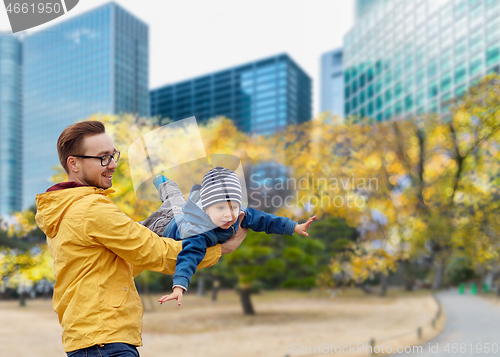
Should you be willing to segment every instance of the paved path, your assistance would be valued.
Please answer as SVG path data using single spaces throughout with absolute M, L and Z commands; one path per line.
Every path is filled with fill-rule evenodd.
M 448 357 L 452 356 L 475 357 L 496 357 L 500 356 L 500 306 L 491 303 L 480 297 L 469 295 L 459 295 L 456 290 L 438 294 L 438 297 L 441 302 L 447 317 L 446 325 L 442 333 L 436 338 L 429 342 L 433 349 L 431 353 L 429 350 L 429 343 L 424 344 L 421 353 L 406 353 L 400 354 L 397 356 L 404 357 L 416 356 L 421 357 Z M 453 352 L 453 343 L 457 349 Z M 488 346 L 491 350 L 486 354 Z M 462 351 L 459 350 L 462 345 Z M 448 351 L 444 350 L 448 347 Z

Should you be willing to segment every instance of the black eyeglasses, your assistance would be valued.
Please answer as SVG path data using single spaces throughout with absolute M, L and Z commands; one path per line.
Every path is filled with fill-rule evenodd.
M 116 162 L 114 163 L 118 162 L 120 156 L 120 152 L 119 151 L 115 151 L 114 153 L 110 155 L 96 156 L 73 155 L 69 155 L 71 156 L 83 158 L 91 158 L 100 159 L 101 161 L 101 165 L 105 167 L 106 166 L 108 166 L 111 162 L 112 159 Z

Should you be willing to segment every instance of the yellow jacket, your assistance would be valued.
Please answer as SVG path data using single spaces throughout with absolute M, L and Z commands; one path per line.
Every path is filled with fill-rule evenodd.
M 141 337 L 143 308 L 133 278 L 146 269 L 167 274 L 174 274 L 177 254 L 182 250 L 182 243 L 168 238 L 161 238 L 123 213 L 106 195 L 115 191 L 88 186 L 51 191 L 36 196 L 37 211 L 36 221 L 41 230 L 47 235 L 47 241 L 54 260 L 54 274 L 56 279 L 53 298 L 53 307 L 59 317 L 59 321 L 63 329 L 63 345 L 66 352 L 101 344 L 120 342 L 138 346 L 142 345 Z M 198 268 L 211 266 L 217 262 L 221 255 L 220 245 L 208 249 L 206 256 Z

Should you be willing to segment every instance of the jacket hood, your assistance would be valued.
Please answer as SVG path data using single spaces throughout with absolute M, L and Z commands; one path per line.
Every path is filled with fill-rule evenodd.
M 38 226 L 47 236 L 48 238 L 52 238 L 56 236 L 59 230 L 60 223 L 70 206 L 77 201 L 86 196 L 93 194 L 101 194 L 106 195 L 115 191 L 107 189 L 106 190 L 92 186 L 79 186 L 72 182 L 68 182 L 55 185 L 49 188 L 48 192 L 36 195 L 36 199 L 37 213 L 35 218 Z
M 184 214 L 182 218 L 184 221 L 179 227 L 181 235 L 184 238 L 190 237 L 218 228 L 212 221 L 206 212 L 197 204 L 201 202 L 200 195 L 201 185 L 194 185 L 191 189 L 187 202 L 184 204 L 182 209 Z
M 183 205 L 183 215 L 181 215 L 174 217 L 177 223 L 180 235 L 182 239 L 195 236 L 213 230 L 223 235 L 229 234 L 229 237 L 233 235 L 239 224 L 239 216 L 231 228 L 224 229 L 219 227 L 213 223 L 210 217 L 201 207 L 201 199 L 200 195 L 201 185 L 194 185 L 191 190 L 188 198 L 186 204 Z

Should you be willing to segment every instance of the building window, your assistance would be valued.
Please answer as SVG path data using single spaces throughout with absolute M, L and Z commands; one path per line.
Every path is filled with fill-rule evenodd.
M 488 47 L 486 51 L 486 66 L 489 67 L 494 64 L 500 60 L 500 49 L 498 45 L 493 45 L 489 47 Z
M 464 81 L 465 81 L 467 72 L 465 64 L 461 64 L 455 68 L 455 83 L 458 84 Z
M 441 56 L 441 71 L 444 71 L 450 68 L 451 67 L 452 59 L 451 50 L 447 50 L 449 51 L 445 51 Z
M 367 91 L 367 95 L 370 100 L 373 97 L 374 93 L 373 84 L 372 84 L 368 86 Z
M 362 106 L 365 102 L 365 91 L 361 91 L 359 95 L 359 105 Z
M 481 72 L 483 68 L 483 61 L 482 54 L 476 56 L 472 59 L 471 60 L 469 68 L 469 72 L 470 76 L 473 76 Z
M 388 89 L 387 91 L 386 89 L 385 96 L 385 100 L 384 100 L 386 104 L 389 104 L 392 100 L 392 89 Z
M 482 28 L 479 29 L 471 34 L 469 41 L 469 50 L 470 54 L 475 52 L 483 47 L 483 35 Z
M 356 110 L 358 102 L 357 99 L 357 97 L 353 97 L 351 101 L 352 109 L 353 111 Z
M 349 98 L 350 94 L 350 86 L 346 86 L 345 89 L 345 97 L 348 98 Z
M 353 96 L 357 91 L 358 86 L 357 85 L 357 80 L 353 80 L 353 82 L 351 84 L 351 90 Z
M 383 82 L 382 78 L 381 78 L 377 79 L 377 80 L 375 84 L 375 90 L 376 94 L 381 94 L 383 89 Z
M 405 70 L 407 73 L 412 71 L 413 65 L 413 58 L 412 56 L 408 56 L 405 60 L 404 65 Z
M 376 99 L 376 110 L 378 111 L 382 109 L 383 105 L 383 100 L 382 96 L 378 96 Z
M 373 114 L 373 102 L 369 102 L 367 106 L 367 114 L 370 118 Z
M 467 44 L 465 39 L 461 39 L 455 46 L 455 62 L 459 62 L 459 61 L 463 60 L 466 54 Z
M 365 75 L 363 72 L 359 77 L 359 88 L 362 89 L 365 85 Z
M 389 107 L 385 109 L 384 118 L 385 120 L 389 120 L 392 116 L 392 107 Z
M 486 42 L 488 43 L 493 40 L 497 38 L 500 32 L 500 18 L 496 18 L 495 20 L 490 20 L 486 28 Z
M 440 13 L 441 25 L 442 28 L 445 28 L 449 26 L 453 19 L 452 6 L 452 4 L 450 4 L 445 7 L 442 8 Z
M 390 70 L 386 72 L 385 77 L 385 84 L 386 86 L 390 86 L 392 83 L 392 70 L 391 72 Z
M 413 91 L 413 78 L 412 76 L 408 76 L 405 81 L 405 93 L 409 93 Z
M 374 71 L 373 66 L 370 66 L 367 70 L 367 81 L 370 82 L 373 80 L 374 76 Z
M 497 1 L 499 0 L 486 0 L 486 4 L 487 10 L 488 13 L 492 13 L 494 11 L 498 10 L 498 8 L 500 4 L 500 2 Z
M 411 94 L 405 97 L 405 110 L 407 111 L 411 111 L 413 108 L 413 98 Z
M 483 19 L 483 8 L 482 4 L 479 6 L 478 6 L 471 10 L 470 15 L 470 26 L 473 27 L 476 25 L 481 23 Z M 478 1 L 476 0 L 476 4 Z
M 424 83 L 426 79 L 425 74 L 425 70 L 426 69 L 422 68 L 418 70 L 415 75 L 415 82 L 417 87 L 418 87 Z
M 456 19 L 457 19 L 464 15 L 467 9 L 467 0 L 459 0 L 459 1 L 455 3 L 454 14 Z
M 428 72 L 427 70 L 428 78 L 430 79 L 434 77 L 437 73 L 438 66 L 437 59 L 432 59 L 428 64 L 428 68 L 427 66 Z
M 455 88 L 455 95 L 456 97 L 460 97 L 464 95 L 465 94 L 467 90 L 467 86 L 464 84 L 465 85 L 461 85 Z
M 441 92 L 445 92 L 451 88 L 452 81 L 452 77 L 451 72 L 447 72 L 441 76 Z
M 415 64 L 417 68 L 422 66 L 424 64 L 425 58 L 425 52 L 423 48 L 417 50 L 415 54 Z
M 363 118 L 366 116 L 365 113 L 365 108 L 363 108 L 365 107 L 361 108 L 360 113 L 360 117 Z
M 438 84 L 437 80 L 435 80 L 431 82 L 428 87 L 428 95 L 429 99 L 436 97 L 438 93 Z
M 402 64 L 398 64 L 394 69 L 394 81 L 396 81 L 400 79 L 402 74 Z
M 438 102 L 439 101 L 435 100 L 431 102 L 429 106 L 429 112 L 434 113 L 438 113 Z
M 395 115 L 401 115 L 403 111 L 403 103 L 404 102 L 400 101 L 396 103 L 394 107 L 394 111 Z
M 450 100 L 452 97 L 451 91 L 447 93 L 442 95 L 441 98 L 441 109 L 442 113 L 448 112 L 449 107 L 451 103 L 450 104 Z
M 402 83 L 400 82 L 399 82 L 395 85 L 394 90 L 394 98 L 397 99 L 402 95 L 403 91 Z

